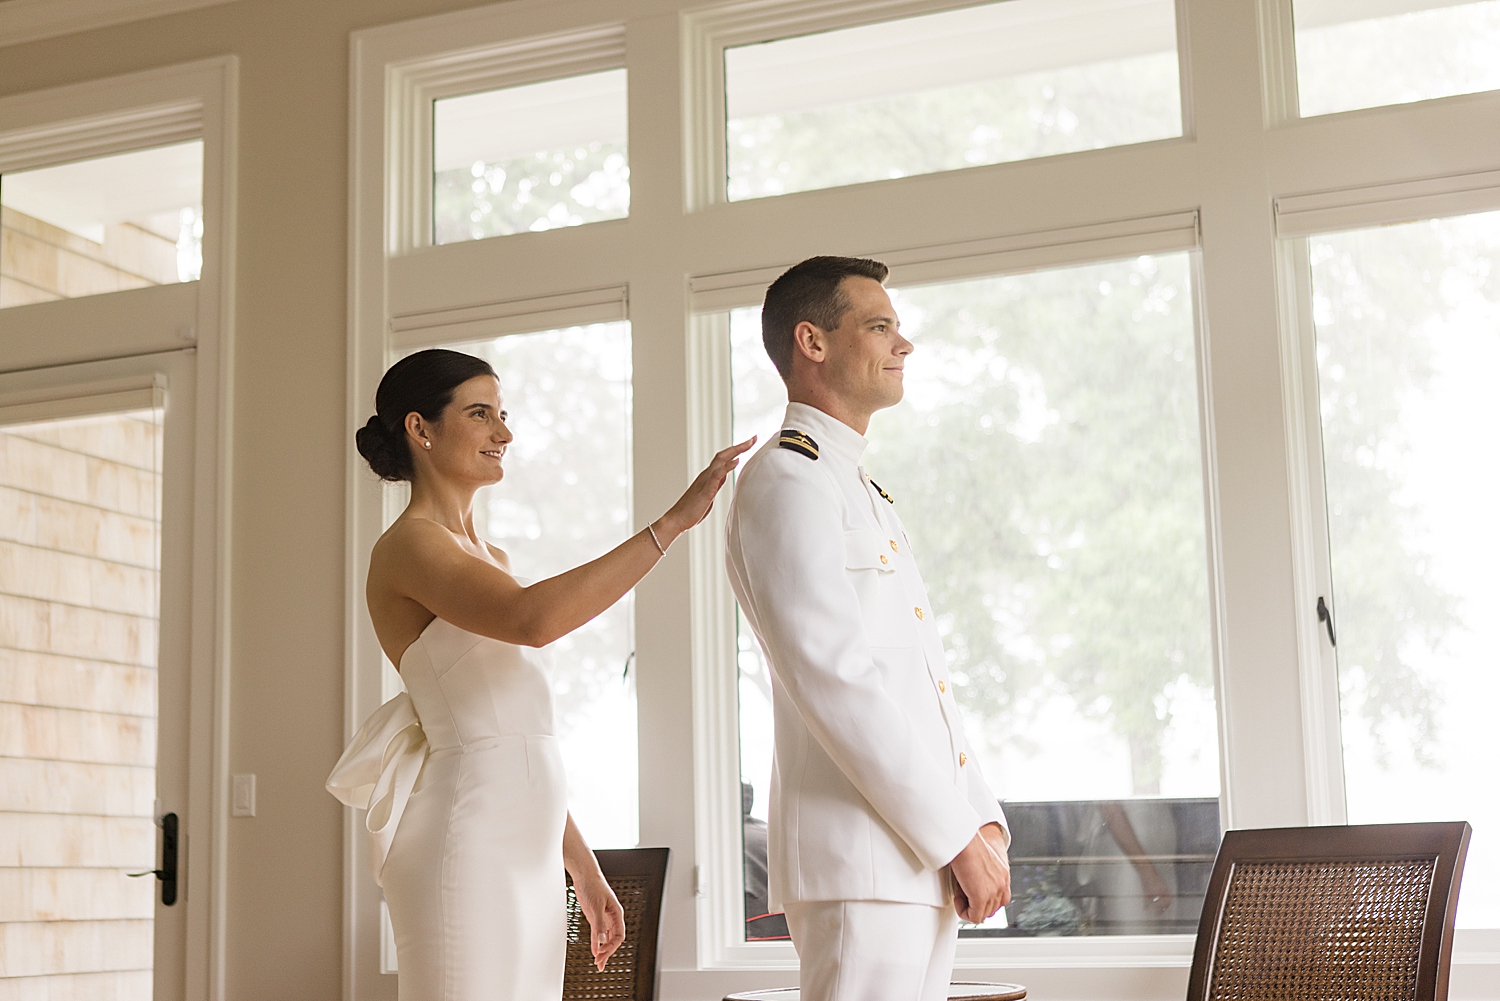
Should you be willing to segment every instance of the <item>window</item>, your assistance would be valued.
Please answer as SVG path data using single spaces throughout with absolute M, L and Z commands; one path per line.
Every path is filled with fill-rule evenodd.
M 625 217 L 629 214 L 629 180 L 625 70 L 619 69 L 438 100 L 433 105 L 434 243 L 441 244 L 569 226 Z
M 516 575 L 531 581 L 557 575 L 595 558 L 633 535 L 631 515 L 631 343 L 628 323 L 616 322 L 441 346 L 483 357 L 497 370 L 514 440 L 507 450 L 505 479 L 480 491 L 474 502 L 476 528 L 488 541 L 507 552 Z M 592 848 L 634 847 L 638 841 L 633 597 L 628 597 L 552 646 L 552 679 L 558 729 L 568 778 L 571 812 Z
M 1338 748 L 1347 736 L 1349 817 L 1361 819 L 1357 712 L 1340 735 L 1333 657 L 1309 627 L 1319 593 L 1351 631 L 1360 572 L 1333 561 L 1333 589 L 1303 591 L 1328 575 L 1323 523 L 1314 335 L 1288 344 L 1313 274 L 1268 266 L 1311 234 L 1500 208 L 1500 153 L 1488 146 L 1500 90 L 1351 117 L 1320 113 L 1316 72 L 1343 101 L 1430 72 L 1412 49 L 1391 50 L 1376 82 L 1348 75 L 1342 41 L 1317 49 L 1317 30 L 1461 12 L 1472 5 L 1366 0 L 1316 20 L 1315 0 L 1215 3 L 1144 0 L 669 0 L 655 7 L 605 0 L 592 4 L 495 5 L 355 33 L 352 164 L 359 222 L 351 234 L 351 409 L 364 413 L 391 351 L 630 318 L 633 325 L 634 526 L 665 509 L 708 458 L 745 432 L 775 430 L 785 398 L 759 347 L 755 308 L 782 269 L 811 254 L 867 254 L 891 264 L 897 304 L 917 342 L 904 406 L 876 417 L 867 463 L 908 523 L 965 689 L 968 721 L 1018 834 L 1017 904 L 958 945 L 966 980 L 1023 980 L 1034 994 L 1157 998 L 1191 957 L 1196 888 L 1219 831 L 1339 820 L 1345 793 Z M 714 996 L 793 982 L 796 954 L 754 910 L 743 849 L 765 817 L 770 748 L 764 665 L 737 620 L 721 561 L 723 504 L 636 590 L 640 838 L 674 853 L 663 921 L 676 930 L 661 989 L 675 996 Z M 454 96 L 623 68 L 630 83 L 630 224 L 564 226 L 503 239 L 432 243 L 428 113 Z M 1476 907 L 1487 849 L 1478 831 L 1454 956 L 1455 984 L 1494 981 L 1500 929 Z M 351 580 L 379 530 L 379 494 L 351 449 Z M 350 968 L 360 997 L 390 989 L 365 979 L 379 892 L 351 884 Z M 376 707 L 374 642 L 355 629 L 350 686 L 360 719 Z M 480 167 L 570 141 L 447 163 L 467 199 Z M 1468 29 L 1455 44 L 1428 46 L 1445 60 L 1492 44 Z M 1438 267 L 1414 266 L 1381 274 L 1381 295 Z M 1303 105 L 1282 106 L 1300 67 Z M 1448 766 L 1474 745 L 1445 744 Z
M 1489 457 L 1500 422 L 1492 381 L 1500 366 L 1500 289 L 1500 212 L 1311 238 L 1312 284 L 1348 815 L 1351 823 L 1469 820 L 1474 829 L 1457 917 L 1461 927 L 1500 927 L 1500 804 L 1489 794 L 1500 749 L 1490 709 L 1500 697 L 1493 661 L 1500 639 L 1500 590 L 1493 573 L 1500 549 L 1491 500 L 1500 485 Z
M 102 992 L 125 1001 L 148 1001 L 153 995 L 154 878 L 130 879 L 126 872 L 155 869 L 153 802 L 157 792 L 158 617 L 162 432 L 161 411 L 152 409 L 0 427 L 0 736 L 0 809 L 4 813 L 9 868 L 0 869 L 0 935 L 7 944 L 5 972 L 38 993 Z
M 202 266 L 203 215 L 202 210 L 203 145 L 202 140 L 0 175 L 0 307 L 78 297 L 142 287 L 198 280 Z
M 1293 0 L 1299 102 L 1304 117 L 1378 106 L 1397 104 L 1500 88 L 1500 0 L 1464 3 L 1451 0 Z
M 729 199 L 738 200 L 1174 137 L 1183 134 L 1174 3 L 1170 0 L 1009 0 L 998 3 L 725 49 Z
M 1182 253 L 1041 272 L 900 289 L 892 296 L 915 351 L 907 363 L 906 400 L 872 419 L 864 468 L 895 498 L 934 603 L 968 729 L 991 785 L 1005 802 L 1013 830 L 1014 902 L 976 935 L 1193 933 L 1219 835 L 1219 788 L 1190 260 Z M 774 439 L 786 403 L 784 388 L 761 347 L 758 309 L 732 313 L 735 438 Z M 771 761 L 770 677 L 757 643 L 741 618 L 739 640 L 742 777 L 753 794 L 745 843 L 764 819 Z M 751 920 L 746 938 L 764 937 L 768 922 Z

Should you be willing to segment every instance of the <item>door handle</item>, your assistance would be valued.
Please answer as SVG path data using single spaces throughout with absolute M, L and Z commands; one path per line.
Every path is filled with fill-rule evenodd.
M 127 873 L 131 877 L 155 876 L 161 882 L 161 903 L 166 906 L 173 906 L 177 900 L 178 838 L 179 821 L 176 813 L 166 813 L 159 822 L 163 832 L 161 868 L 137 873 Z
M 1336 643 L 1334 627 L 1332 616 L 1323 596 L 1319 596 L 1317 600 L 1317 613 L 1319 621 L 1325 625 L 1330 641 L 1330 645 L 1336 647 Z

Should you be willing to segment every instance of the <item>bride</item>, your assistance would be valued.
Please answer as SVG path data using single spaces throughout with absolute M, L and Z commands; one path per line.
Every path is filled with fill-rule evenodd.
M 400 1001 L 530 1001 L 561 996 L 566 944 L 564 867 L 592 931 L 591 952 L 600 970 L 625 938 L 623 911 L 566 807 L 566 786 L 557 743 L 544 647 L 599 615 L 631 590 L 665 554 L 676 538 L 706 517 L 717 493 L 754 439 L 721 451 L 668 511 L 629 540 L 591 562 L 535 584 L 514 576 L 505 552 L 483 541 L 475 530 L 471 503 L 478 488 L 501 481 L 507 445 L 511 442 L 499 379 L 486 361 L 458 352 L 436 349 L 418 352 L 392 365 L 376 392 L 376 413 L 355 437 L 360 452 L 383 480 L 411 482 L 410 503 L 371 550 L 367 604 L 380 645 L 399 670 L 408 692 L 387 703 L 365 723 L 328 780 L 329 790 L 348 804 L 367 809 L 375 877 L 384 890 L 397 945 Z

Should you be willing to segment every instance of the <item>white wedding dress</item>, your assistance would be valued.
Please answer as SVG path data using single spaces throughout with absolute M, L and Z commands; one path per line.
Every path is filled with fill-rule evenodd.
M 435 618 L 402 656 L 400 673 L 408 690 L 373 713 L 345 752 L 328 781 L 329 790 L 344 802 L 368 810 L 373 870 L 385 894 L 397 942 L 399 1001 L 542 1001 L 561 997 L 566 943 L 565 890 L 562 843 L 567 808 L 565 778 L 554 728 L 552 697 L 544 652 L 488 639 Z

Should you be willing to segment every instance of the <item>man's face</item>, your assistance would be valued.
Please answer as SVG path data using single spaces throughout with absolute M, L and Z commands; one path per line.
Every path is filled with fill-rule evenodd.
M 869 413 L 895 405 L 903 398 L 903 364 L 914 346 L 899 333 L 899 320 L 885 288 L 878 281 L 863 277 L 846 277 L 840 285 L 850 304 L 838 328 L 828 332 L 827 369 L 829 384 L 848 405 L 864 413 Z

